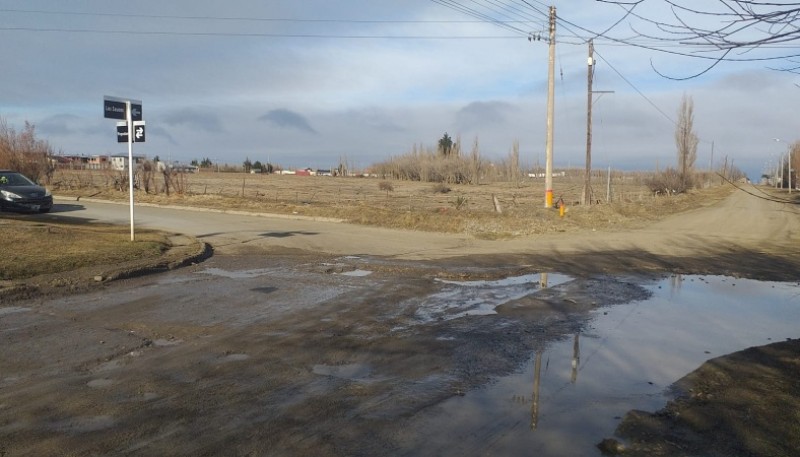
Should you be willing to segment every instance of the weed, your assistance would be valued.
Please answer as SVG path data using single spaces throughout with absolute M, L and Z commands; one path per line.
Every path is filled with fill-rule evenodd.
M 468 202 L 468 198 L 466 196 L 462 195 L 457 195 L 452 202 L 453 207 L 457 210 L 461 210 L 461 209 L 466 207 Z

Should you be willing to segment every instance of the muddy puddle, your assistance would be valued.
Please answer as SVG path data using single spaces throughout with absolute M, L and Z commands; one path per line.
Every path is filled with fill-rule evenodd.
M 612 435 L 623 415 L 631 409 L 659 410 L 674 394 L 672 384 L 707 360 L 749 347 L 800 337 L 800 285 L 792 283 L 775 283 L 711 276 L 675 276 L 643 284 L 653 295 L 648 299 L 594 310 L 588 325 L 582 332 L 568 335 L 532 354 L 529 361 L 516 373 L 441 403 L 416 417 L 408 433 L 416 444 L 409 455 L 534 455 L 540 456 L 601 455 L 595 444 Z M 494 284 L 485 284 L 484 293 L 501 294 Z M 513 296 L 517 286 L 514 282 L 509 293 Z

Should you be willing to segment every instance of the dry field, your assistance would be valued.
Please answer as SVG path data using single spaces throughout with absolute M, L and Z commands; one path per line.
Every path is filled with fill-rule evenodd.
M 527 178 L 518 184 L 499 182 L 471 185 L 439 184 L 371 178 L 307 176 L 291 176 L 233 173 L 203 173 L 184 175 L 182 194 L 165 195 L 160 176 L 150 191 L 136 190 L 136 201 L 143 202 L 343 219 L 352 223 L 405 229 L 469 234 L 484 239 L 501 239 L 555 231 L 602 230 L 635 227 L 668 215 L 718 200 L 730 191 L 730 186 L 709 186 L 680 196 L 654 196 L 643 183 L 644 174 L 613 172 L 611 182 L 611 198 L 607 200 L 607 179 L 599 175 L 592 180 L 597 204 L 585 207 L 579 204 L 582 190 L 582 172 L 574 170 L 563 177 L 554 178 L 554 200 L 566 202 L 566 217 L 560 217 L 558 209 L 544 209 L 544 180 Z M 56 173 L 50 188 L 58 195 L 127 200 L 127 192 L 114 190 L 114 176 L 108 172 L 60 170 Z M 495 211 L 495 197 L 502 212 Z

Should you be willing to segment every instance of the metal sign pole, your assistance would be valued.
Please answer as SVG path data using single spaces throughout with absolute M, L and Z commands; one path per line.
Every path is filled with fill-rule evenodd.
M 133 123 L 131 109 L 131 102 L 126 100 L 126 116 L 128 132 L 128 157 L 129 195 L 130 217 L 130 231 L 131 241 L 135 241 L 134 222 L 134 189 L 133 180 L 134 176 L 133 169 L 134 164 L 133 163 L 132 146 L 133 142 Z

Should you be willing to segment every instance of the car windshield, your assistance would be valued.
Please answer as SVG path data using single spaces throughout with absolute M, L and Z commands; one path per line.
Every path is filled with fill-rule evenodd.
M 11 172 L 0 172 L 0 186 L 24 186 L 37 185 L 22 174 Z

